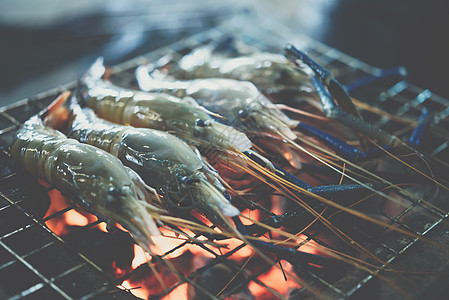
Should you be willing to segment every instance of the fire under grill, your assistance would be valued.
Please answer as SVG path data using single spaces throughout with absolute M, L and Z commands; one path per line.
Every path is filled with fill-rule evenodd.
M 449 265 L 449 253 L 443 245 L 449 246 L 449 235 L 445 219 L 449 210 L 448 193 L 441 187 L 435 192 L 435 185 L 421 186 L 422 190 L 416 189 L 411 191 L 434 205 L 429 205 L 418 199 L 404 195 L 399 195 L 408 205 L 400 207 L 370 207 L 382 221 L 414 233 L 413 237 L 376 226 L 347 215 L 343 218 L 334 217 L 337 225 L 381 261 L 358 254 L 360 258 L 379 268 L 393 268 L 404 273 L 368 271 L 340 264 L 320 268 L 306 267 L 302 264 L 292 265 L 275 259 L 276 268 L 260 260 L 249 261 L 250 254 L 235 258 L 238 252 L 246 251 L 244 243 L 233 243 L 224 251 L 191 240 L 178 243 L 159 257 L 171 259 L 175 265 L 186 270 L 180 282 L 169 282 L 166 289 L 151 293 L 150 299 L 159 299 L 177 289 L 196 293 L 197 299 L 209 298 L 220 292 L 220 297 L 240 296 L 242 300 L 252 296 L 262 299 L 304 299 L 316 296 L 317 291 L 324 297 L 336 298 L 369 297 L 387 299 L 404 297 L 400 291 L 406 291 L 410 298 L 446 295 L 447 289 L 444 284 Z M 44 186 L 14 163 L 5 150 L 0 156 L 0 298 L 23 299 L 135 299 L 123 283 L 124 289 L 115 288 L 125 281 L 129 283 L 133 280 L 141 285 L 152 271 L 144 264 L 132 270 L 118 274 L 107 270 L 108 266 L 98 262 L 94 263 L 83 254 L 78 253 L 83 236 L 105 224 L 84 212 L 74 204 L 68 203 L 54 207 L 49 215 L 50 196 L 56 192 L 53 188 Z M 377 69 L 306 37 L 294 34 L 287 29 L 267 21 L 257 22 L 238 19 L 126 62 L 111 69 L 113 81 L 120 81 L 123 86 L 135 86 L 134 71 L 136 66 L 153 61 L 168 54 L 177 59 L 199 46 L 230 36 L 262 51 L 280 52 L 286 42 L 293 43 L 333 72 L 341 84 L 349 84 L 371 75 L 380 74 L 381 70 Z M 395 116 L 417 120 L 423 107 L 429 108 L 434 118 L 419 150 L 444 161 L 448 156 L 449 101 L 411 84 L 404 79 L 397 78 L 393 80 L 379 80 L 354 91 L 354 96 Z M 0 144 L 6 148 L 22 123 L 52 102 L 59 93 L 77 86 L 74 82 L 58 88 L 0 109 Z M 311 244 L 318 244 L 355 255 L 348 246 L 330 237 L 327 230 L 317 225 L 303 232 L 304 241 L 296 246 L 299 250 L 308 252 Z M 385 130 L 401 137 L 410 135 L 414 124 L 402 124 L 391 118 L 363 110 L 363 117 Z M 73 229 L 67 236 L 60 230 L 61 237 L 49 230 L 49 224 L 75 210 L 86 218 L 77 226 L 78 238 Z M 261 220 L 272 215 L 269 203 L 257 201 L 255 196 L 247 200 L 249 209 L 244 212 Z M 194 260 L 195 252 L 186 251 L 175 258 L 173 252 L 196 248 L 202 248 L 203 264 L 198 268 L 187 265 Z M 319 184 L 329 184 L 329 175 L 309 175 L 304 171 L 296 175 L 306 177 Z M 203 288 L 218 282 L 231 282 L 227 286 L 218 284 L 217 292 L 212 294 Z M 132 243 L 126 235 L 118 238 L 125 246 L 123 251 L 128 253 Z M 297 284 L 291 284 L 289 273 L 297 274 Z M 426 242 L 416 241 L 418 236 L 425 236 Z M 128 262 L 117 263 L 125 270 Z M 275 231 L 264 235 L 269 238 Z M 280 285 L 288 287 L 279 290 Z

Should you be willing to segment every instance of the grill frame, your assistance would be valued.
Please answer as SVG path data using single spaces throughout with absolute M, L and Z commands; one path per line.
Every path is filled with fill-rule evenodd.
M 109 71 L 123 81 L 125 86 L 131 83 L 133 77 L 129 75 L 136 66 L 156 60 L 163 55 L 182 53 L 213 40 L 230 34 L 238 36 L 248 44 L 262 50 L 280 50 L 285 42 L 289 42 L 311 54 L 313 58 L 336 73 L 336 77 L 344 84 L 364 74 L 377 74 L 378 69 L 304 36 L 292 33 L 289 29 L 268 20 L 258 22 L 253 19 L 237 18 L 219 26 L 144 55 L 115 66 Z M 440 111 L 431 110 L 433 114 L 429 139 L 437 141 L 431 149 L 422 149 L 426 153 L 444 158 L 449 149 L 444 123 L 449 123 L 449 101 L 426 90 L 409 83 L 404 79 L 391 86 L 385 88 L 384 86 L 376 87 L 381 93 L 369 95 L 361 95 L 361 99 L 370 99 L 370 104 L 381 107 L 387 107 L 391 102 L 399 107 L 393 114 L 417 119 L 421 107 L 442 107 Z M 25 99 L 0 109 L 0 144 L 4 146 L 9 143 L 15 132 L 24 121 L 45 107 L 61 92 L 75 87 L 77 82 L 71 82 L 65 85 L 38 95 L 32 98 Z M 425 236 L 432 232 L 447 218 L 449 214 L 439 212 L 416 201 L 395 216 L 389 216 L 390 223 L 406 228 L 418 235 Z M 305 287 L 292 293 L 289 298 L 300 297 L 302 293 L 306 293 L 308 285 L 326 289 L 324 294 L 337 298 L 348 298 L 354 295 L 374 279 L 374 275 L 361 272 L 354 274 L 350 286 L 341 281 L 332 283 L 313 272 L 305 271 L 303 275 Z M 411 213 L 416 207 L 420 207 L 435 216 L 435 220 L 420 231 L 400 220 Z M 10 199 L 0 191 L 0 196 L 8 202 L 10 206 L 18 209 L 35 224 L 43 228 L 54 238 L 55 242 L 64 244 L 60 237 L 50 231 L 43 223 L 75 207 L 71 206 L 43 220 L 39 220 L 28 214 L 21 206 Z M 78 255 L 92 271 L 106 277 L 108 284 L 90 294 L 84 295 L 85 299 L 96 297 L 111 290 L 118 283 L 108 276 L 85 257 L 69 249 L 73 255 Z M 410 239 L 399 246 L 380 243 L 380 250 L 392 253 L 385 261 L 389 264 L 399 258 L 416 243 L 418 239 Z M 240 266 L 206 247 L 208 251 L 217 257 L 215 261 L 194 272 L 182 281 L 160 295 L 153 296 L 154 299 L 166 294 L 176 287 L 189 281 L 202 271 L 221 261 L 234 270 L 239 270 Z M 34 267 L 26 262 L 22 256 L 7 247 L 2 240 L 6 236 L 1 236 L 0 246 L 12 253 L 15 259 L 34 272 Z M 284 298 L 256 278 L 272 266 L 267 265 L 265 269 L 247 279 L 265 288 L 275 296 Z M 59 276 L 48 278 L 40 274 L 39 278 L 44 282 L 40 287 L 49 286 L 59 293 L 58 288 L 53 285 Z M 374 123 L 382 128 L 390 128 L 389 120 L 380 118 Z M 243 287 L 248 282 L 243 282 L 228 290 L 225 295 L 229 295 Z M 0 179 L 0 184 L 6 179 L 16 175 L 14 173 Z M 411 129 L 400 132 L 404 137 Z M 315 236 L 309 236 L 309 238 L 321 243 Z M 24 294 L 16 294 L 18 300 Z M 238 251 L 242 245 L 230 252 Z M 34 290 L 23 290 L 32 294 Z M 28 229 L 24 227 L 20 231 Z M 76 269 L 67 271 L 74 272 Z

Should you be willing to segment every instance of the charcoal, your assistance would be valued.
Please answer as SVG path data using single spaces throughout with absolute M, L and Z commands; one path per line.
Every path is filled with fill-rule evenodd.
M 192 280 L 197 284 L 189 284 L 188 293 L 188 299 L 192 300 L 207 299 L 211 298 L 208 294 L 214 295 L 214 296 L 220 293 L 220 295 L 227 295 L 232 291 L 231 299 L 254 299 L 250 292 L 247 285 L 234 290 L 241 282 L 247 282 L 247 276 L 245 272 L 239 272 L 236 277 L 237 270 L 228 266 L 227 264 L 219 263 L 203 270 Z
M 120 230 L 116 230 L 110 233 L 103 232 L 94 228 L 91 229 L 77 226 L 71 226 L 69 234 L 62 238 L 73 248 L 83 254 L 104 270 L 111 273 L 113 272 L 113 264 L 115 261 L 115 266 L 123 270 L 130 270 L 132 261 L 134 257 L 134 241 L 129 234 Z

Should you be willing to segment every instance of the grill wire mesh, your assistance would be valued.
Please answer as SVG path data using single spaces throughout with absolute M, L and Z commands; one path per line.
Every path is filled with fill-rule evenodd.
M 12 167 L 10 172 L 3 171 L 0 180 L 1 214 L 19 214 L 25 222 L 0 235 L 0 250 L 5 253 L 0 264 L 0 273 L 3 279 L 8 267 L 14 264 L 20 264 L 27 272 L 31 272 L 37 276 L 33 283 L 21 289 L 3 292 L 14 300 L 47 293 L 67 299 L 76 298 L 97 298 L 104 294 L 116 297 L 133 297 L 128 293 L 109 293 L 117 282 L 83 256 L 68 250 L 60 238 L 48 230 L 44 223 L 75 208 L 74 204 L 44 219 L 39 219 L 21 205 L 22 199 L 16 200 L 15 195 L 18 190 L 25 189 L 24 182 L 19 179 L 22 171 L 16 167 Z M 110 69 L 115 80 L 120 80 L 124 86 L 133 84 L 135 67 L 141 64 L 156 60 L 163 55 L 170 54 L 178 58 L 195 48 L 228 35 L 235 36 L 247 44 L 263 51 L 279 52 L 287 41 L 308 53 L 319 62 L 332 71 L 343 84 L 349 83 L 366 75 L 376 74 L 379 70 L 309 38 L 292 33 L 288 29 L 267 21 L 257 22 L 238 19 L 121 64 Z M 449 101 L 411 84 L 404 79 L 392 84 L 375 84 L 358 92 L 357 97 L 392 114 L 416 120 L 422 107 L 427 107 L 432 113 L 433 117 L 425 144 L 419 150 L 444 160 L 448 153 Z M 327 275 L 325 271 L 319 272 L 305 270 L 296 270 L 303 280 L 303 287 L 290 293 L 289 298 L 295 299 L 307 296 L 309 286 L 324 291 L 326 295 L 336 298 L 348 298 L 374 279 L 374 275 L 360 270 L 338 273 L 342 277 L 337 278 Z M 10 142 L 16 131 L 24 121 L 44 108 L 62 91 L 75 87 L 75 82 L 0 109 L 0 144 L 6 147 Z M 446 218 L 447 214 L 416 201 L 410 200 L 410 205 L 401 211 L 383 215 L 390 224 L 406 229 L 419 236 L 427 235 L 433 230 Z M 356 231 L 362 236 L 367 247 L 380 258 L 389 264 L 403 255 L 418 240 L 399 234 L 394 234 L 382 239 L 354 225 Z M 79 264 L 72 265 L 56 274 L 44 274 L 29 258 L 57 244 L 67 256 L 78 260 Z M 26 253 L 8 246 L 8 238 L 37 227 L 49 241 L 41 245 L 37 245 Z M 83 268 L 88 268 L 101 280 L 84 294 L 79 294 L 63 280 Z M 259 280 L 259 276 L 273 266 L 267 265 L 224 291 L 223 296 L 229 296 L 247 286 L 249 282 L 255 282 L 274 297 L 285 299 L 283 295 Z M 217 259 L 187 276 L 191 279 L 220 262 L 235 272 L 239 272 L 242 266 L 227 258 L 242 248 L 243 244 L 223 255 L 199 244 Z M 403 137 L 410 133 L 412 128 L 400 127 L 390 119 L 366 113 L 364 117 L 385 130 Z M 320 244 L 327 244 L 319 238 L 319 231 L 308 235 L 308 239 Z M 179 283 L 153 298 L 159 298 L 187 281 L 185 277 Z M 5 188 L 5 183 L 12 181 L 18 186 L 15 190 Z M 426 216 L 426 220 L 413 218 L 418 208 L 422 215 Z M 2 161 L 10 165 L 8 154 L 3 154 Z M 92 227 L 101 221 L 86 226 Z M 180 248 L 191 241 L 177 246 Z M 83 284 L 90 285 L 85 280 Z
M 53 188 L 44 188 L 37 183 L 36 179 L 29 176 L 25 171 L 14 164 L 6 153 L 1 152 L 0 163 L 2 169 L 0 181 L 0 223 L 1 227 L 0 238 L 0 298 L 7 299 L 134 299 L 131 294 L 115 288 L 115 280 L 84 256 L 69 248 L 62 239 L 45 226 L 45 222 L 67 212 L 76 206 L 72 205 L 43 219 L 45 211 L 49 204 L 50 200 L 47 195 Z M 2 127 L 2 135 L 11 130 L 15 125 Z M 23 107 L 31 104 L 23 102 L 19 107 L 21 111 L 33 111 Z M 11 116 L 11 124 L 19 124 L 17 120 Z M 2 113 L 2 117 L 10 118 L 9 114 Z

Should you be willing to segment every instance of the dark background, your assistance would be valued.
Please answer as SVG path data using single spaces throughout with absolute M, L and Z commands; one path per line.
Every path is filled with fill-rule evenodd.
M 90 4 L 85 0 L 79 2 L 83 9 L 55 9 L 56 0 L 8 0 L 0 4 L 0 68 L 0 106 L 38 93 L 75 79 L 82 75 L 93 60 L 100 55 L 105 56 L 107 64 L 117 63 L 215 25 L 242 11 L 249 11 L 285 24 L 298 33 L 303 33 L 375 66 L 384 68 L 402 65 L 407 68 L 410 81 L 449 99 L 449 34 L 449 0 L 322 0 L 242 1 L 224 0 L 219 2 L 198 0 L 186 1 L 133 0 L 95 1 Z
M 327 44 L 373 65 L 380 67 L 389 67 L 401 64 L 407 68 L 409 75 L 409 80 L 442 96 L 449 98 L 449 10 L 449 1 L 433 0 L 424 1 L 414 0 L 340 0 L 335 9 L 329 13 L 330 23 L 322 40 Z

